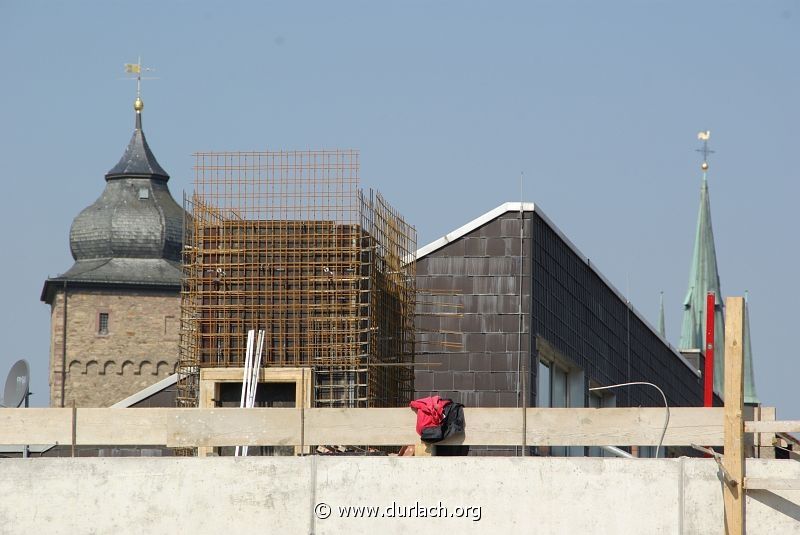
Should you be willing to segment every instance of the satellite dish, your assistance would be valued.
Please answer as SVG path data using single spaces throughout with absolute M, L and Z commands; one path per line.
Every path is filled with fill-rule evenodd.
M 29 393 L 29 366 L 26 360 L 23 359 L 16 362 L 12 367 L 6 379 L 3 398 L 4 402 L 7 407 L 16 408 L 20 407 L 26 400 Z

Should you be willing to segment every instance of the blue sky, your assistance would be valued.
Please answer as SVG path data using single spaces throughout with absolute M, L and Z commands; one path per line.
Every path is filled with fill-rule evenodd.
M 176 199 L 191 188 L 193 151 L 352 148 L 361 150 L 362 185 L 378 188 L 417 227 L 421 246 L 503 202 L 519 199 L 519 174 L 524 171 L 523 198 L 538 205 L 654 325 L 657 321 L 659 291 L 665 291 L 667 337 L 677 346 L 697 214 L 700 180 L 697 131 L 711 129 L 713 150 L 709 182 L 723 294 L 740 295 L 749 289 L 756 381 L 762 402 L 778 407 L 779 418 L 800 418 L 795 392 L 800 369 L 794 336 L 800 281 L 797 276 L 798 186 L 800 6 L 795 0 L 752 2 L 366 2 L 30 2 L 1 0 L 0 5 L 0 156 L 3 162 L 0 213 L 3 235 L 0 377 L 18 357 L 32 362 L 34 405 L 47 404 L 49 309 L 38 299 L 44 279 L 70 268 L 68 233 L 72 219 L 102 192 L 104 173 L 118 161 L 132 132 L 135 83 L 122 80 L 122 65 L 141 56 L 160 79 L 144 83 L 144 128 L 159 162 L 171 174 L 170 187 Z

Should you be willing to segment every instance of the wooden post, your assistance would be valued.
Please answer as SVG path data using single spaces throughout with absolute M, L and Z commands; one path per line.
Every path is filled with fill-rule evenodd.
M 758 458 L 764 458 L 773 459 L 775 458 L 773 442 L 775 438 L 775 434 L 771 432 L 760 432 L 755 434 L 756 452 Z M 770 407 L 760 406 L 756 408 L 757 416 L 756 421 L 776 421 L 776 407 Z
M 219 399 L 219 384 L 205 379 L 205 369 L 200 369 L 199 386 L 199 407 L 210 409 L 215 408 L 215 400 Z M 197 457 L 204 457 L 211 456 L 214 451 L 214 447 L 197 447 Z
M 724 451 L 723 464 L 732 480 L 729 484 L 723 484 L 725 531 L 727 535 L 743 535 L 745 523 L 745 502 L 744 479 L 745 473 L 743 439 L 744 430 L 743 415 L 743 347 L 744 301 L 742 297 L 727 297 L 726 302 L 724 368 Z
M 71 424 L 71 457 L 75 457 L 75 453 L 77 434 L 76 430 L 77 420 L 77 411 L 75 402 L 74 397 L 72 401 Z

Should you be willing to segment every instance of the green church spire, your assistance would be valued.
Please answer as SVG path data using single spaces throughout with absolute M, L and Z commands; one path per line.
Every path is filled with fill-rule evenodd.
M 679 349 L 698 350 L 705 353 L 706 298 L 707 292 L 715 292 L 715 327 L 714 390 L 720 394 L 723 390 L 724 350 L 724 319 L 721 293 L 711 218 L 709 192 L 706 174 L 704 170 L 701 191 L 701 196 L 693 256 L 690 270 L 689 285 L 684 304 L 684 312 Z
M 684 312 L 679 349 L 684 350 L 704 351 L 706 316 L 705 309 L 707 292 L 715 292 L 714 316 L 715 320 L 714 390 L 722 396 L 724 381 L 724 322 L 723 305 L 711 219 L 709 192 L 707 179 L 708 155 L 714 152 L 708 149 L 709 131 L 698 133 L 698 139 L 703 142 L 703 147 L 697 151 L 703 154 L 702 168 L 703 174 L 700 203 L 693 256 L 690 270 L 689 285 L 684 304 Z M 759 404 L 754 379 L 749 320 L 749 305 L 745 307 L 744 341 L 744 386 L 745 404 Z
M 684 303 L 684 311 L 679 348 L 683 350 L 697 350 L 705 353 L 706 297 L 708 292 L 715 292 L 715 321 L 714 390 L 721 395 L 723 391 L 724 379 L 724 321 L 723 306 L 712 225 L 707 173 L 708 168 L 707 155 L 712 152 L 708 148 L 709 132 L 702 132 L 697 136 L 704 143 L 702 149 L 704 160 L 701 167 L 703 172 L 700 201 L 693 256 L 691 265 L 688 289 Z

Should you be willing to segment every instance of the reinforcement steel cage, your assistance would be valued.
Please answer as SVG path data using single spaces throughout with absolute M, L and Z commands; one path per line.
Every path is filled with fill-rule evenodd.
M 324 151 L 196 153 L 194 194 L 183 199 L 186 216 L 183 268 L 181 334 L 179 366 L 178 405 L 196 406 L 200 367 L 242 367 L 247 329 L 266 330 L 262 366 L 311 367 L 314 380 L 313 401 L 316 406 L 367 407 L 394 406 L 407 403 L 413 390 L 415 274 L 416 231 L 377 192 L 360 190 L 358 151 Z

